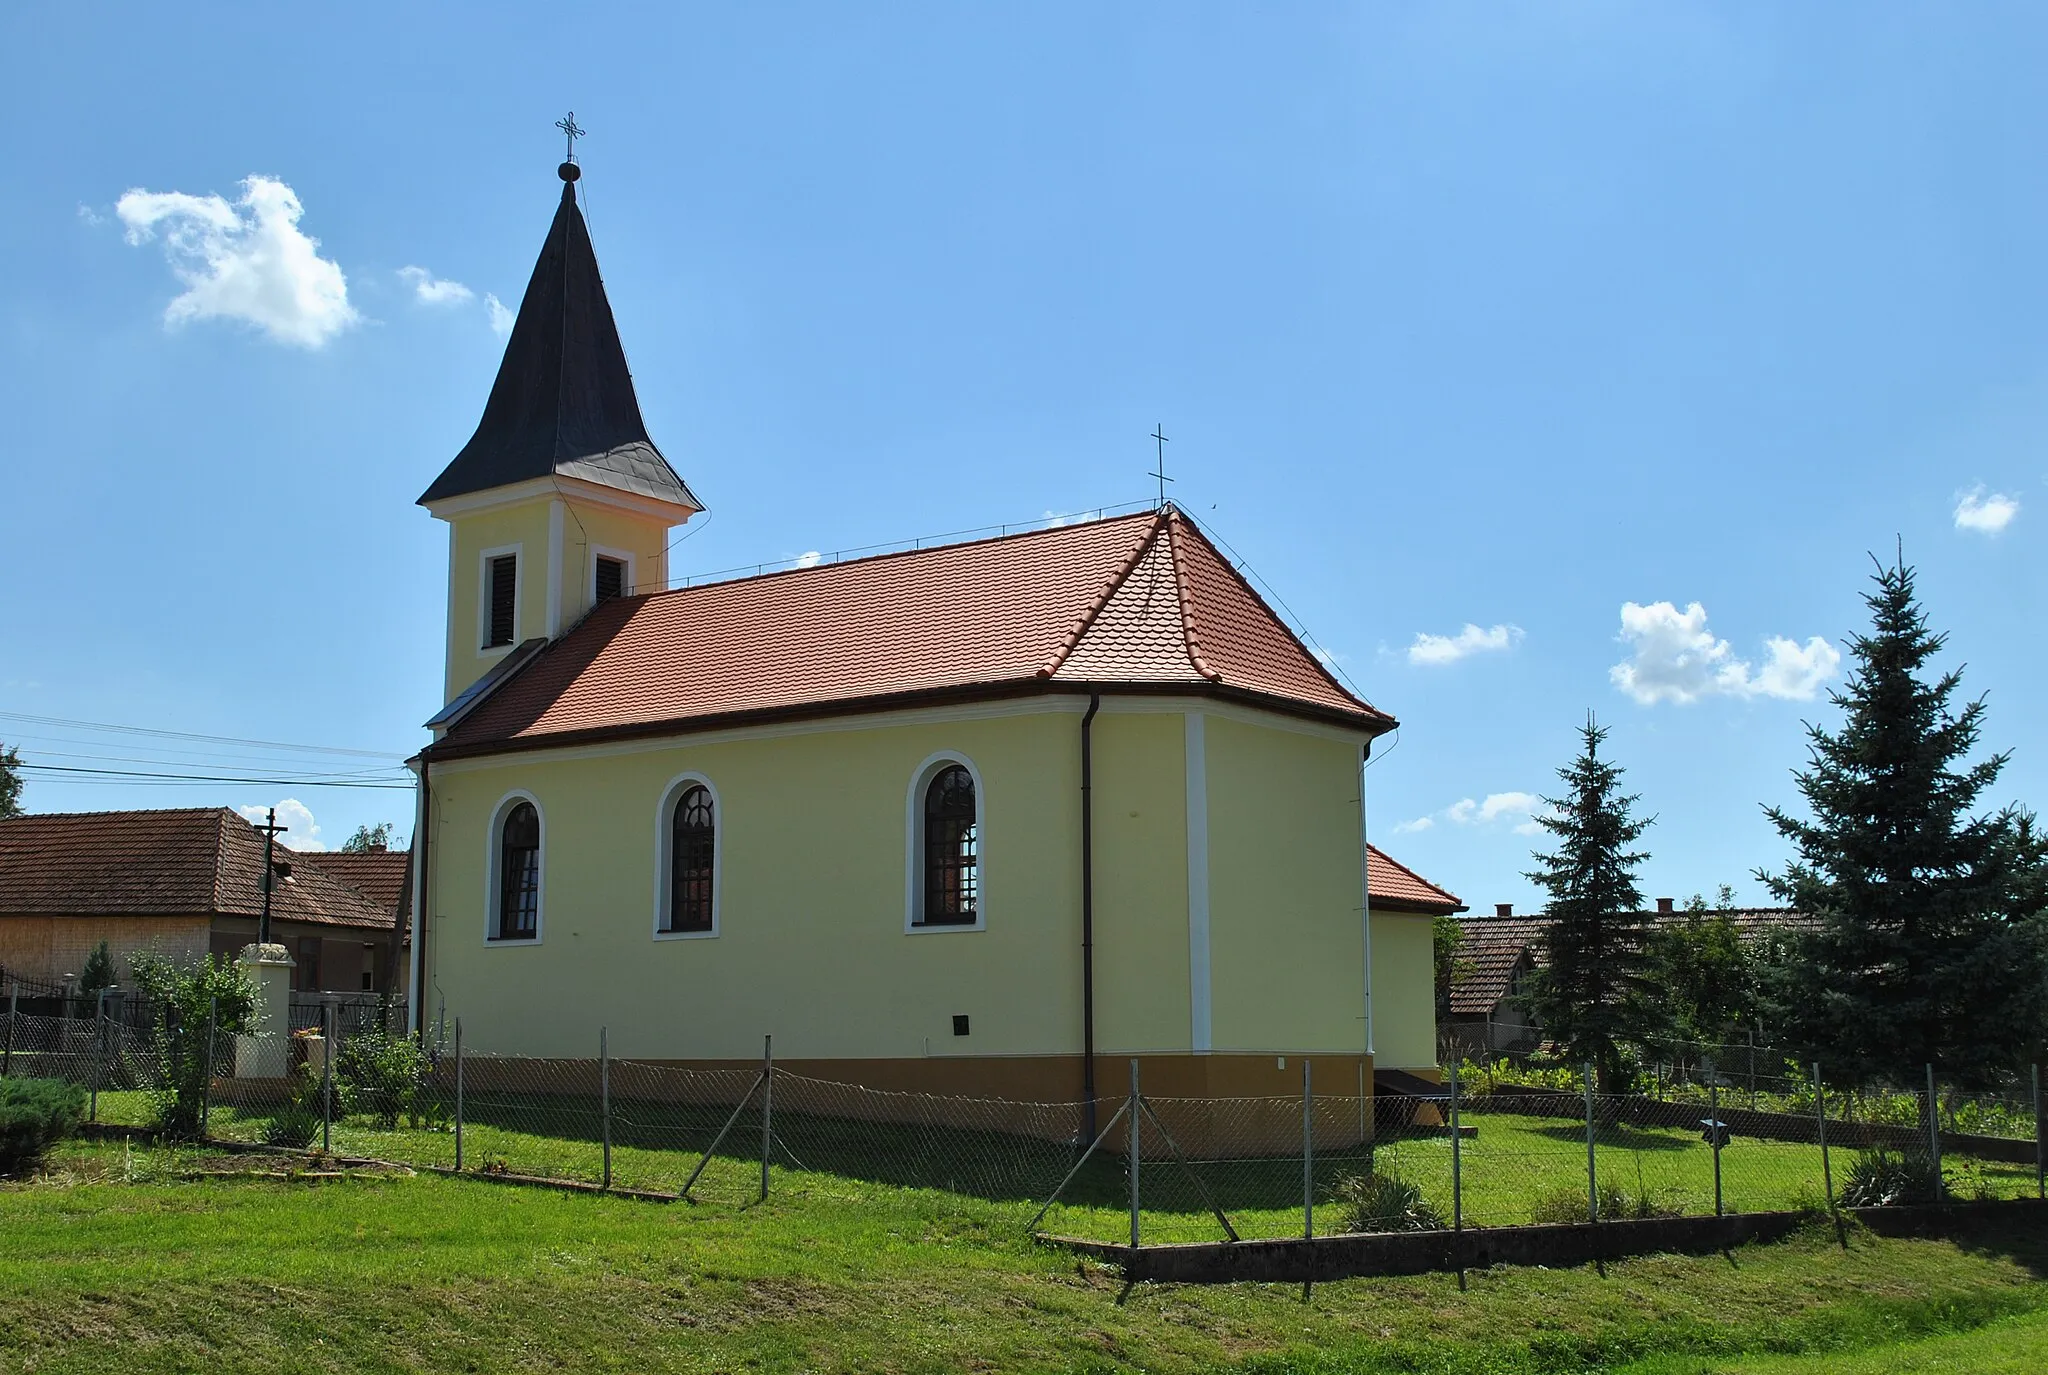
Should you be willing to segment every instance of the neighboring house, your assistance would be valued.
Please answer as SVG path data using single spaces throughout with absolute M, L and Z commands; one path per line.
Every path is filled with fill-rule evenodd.
M 405 989 L 407 972 L 404 951 L 409 942 L 412 891 L 410 852 L 381 846 L 362 851 L 320 851 L 311 856 L 313 864 L 326 874 L 362 891 L 387 913 L 395 938 L 385 942 L 380 953 L 384 963 L 376 969 L 363 971 L 371 977 L 367 986 L 377 991 Z M 300 859 L 308 857 L 301 852 L 294 857 Z
M 1526 1002 L 1527 981 L 1543 963 L 1542 938 L 1550 923 L 1545 916 L 1514 916 L 1511 904 L 1502 903 L 1491 916 L 1468 917 L 1462 920 L 1464 969 L 1451 986 L 1445 1036 L 1468 1050 L 1516 1050 L 1532 1048 L 1543 1038 Z M 1734 908 L 1708 910 L 1707 918 L 1727 916 L 1745 939 L 1755 939 L 1769 930 L 1809 926 L 1811 919 L 1790 908 Z M 1653 926 L 1683 921 L 1690 915 L 1669 898 L 1659 898 L 1656 909 L 1638 914 Z
M 471 1047 L 532 1056 L 593 1057 L 603 1027 L 613 1055 L 732 1064 L 757 1062 L 769 1033 L 779 1064 L 856 1082 L 1054 1101 L 1123 1091 L 1127 1058 L 1142 1055 L 1155 1093 L 1297 1094 L 1305 1055 L 1342 1085 L 1369 1067 L 1435 1070 L 1428 912 L 1453 899 L 1393 865 L 1369 915 L 1360 775 L 1372 742 L 1396 723 L 1332 677 L 1186 514 L 1171 508 L 668 590 L 670 534 L 702 507 L 647 435 L 570 175 L 476 433 L 419 501 L 450 527 L 446 691 L 434 742 L 412 762 L 424 781 L 415 843 L 423 888 L 412 949 L 419 1000 L 461 1018 Z
M 0 967 L 23 978 L 59 983 L 76 976 L 95 945 L 107 941 L 122 982 L 128 982 L 128 956 L 145 949 L 191 959 L 207 953 L 232 956 L 257 938 L 265 840 L 241 815 L 223 808 L 28 815 L 0 820 Z M 289 869 L 272 894 L 272 938 L 294 956 L 294 989 L 343 992 L 380 991 L 387 986 L 396 911 L 326 870 L 329 857 L 276 848 L 275 859 Z

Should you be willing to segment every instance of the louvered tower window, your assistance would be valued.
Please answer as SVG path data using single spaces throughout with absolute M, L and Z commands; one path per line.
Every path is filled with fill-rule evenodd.
M 513 643 L 515 632 L 518 560 L 516 555 L 502 555 L 490 559 L 488 576 L 489 632 L 485 648 L 508 646 Z
M 600 556 L 595 561 L 595 600 L 599 602 L 624 595 L 626 591 L 625 582 L 626 566 L 623 560 Z

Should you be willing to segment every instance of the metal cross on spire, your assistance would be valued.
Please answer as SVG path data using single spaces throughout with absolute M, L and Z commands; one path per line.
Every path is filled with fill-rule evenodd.
M 1163 435 L 1163 422 L 1155 427 L 1155 432 L 1150 436 L 1156 440 L 1157 460 L 1156 470 L 1150 474 L 1158 480 L 1158 506 L 1163 509 L 1166 504 L 1165 485 L 1174 480 L 1166 475 L 1164 459 L 1164 445 L 1169 439 Z
M 586 135 L 587 131 L 577 125 L 572 110 L 561 120 L 555 121 L 555 127 L 564 131 L 567 145 L 565 161 L 571 163 L 575 162 L 574 144 L 576 139 Z

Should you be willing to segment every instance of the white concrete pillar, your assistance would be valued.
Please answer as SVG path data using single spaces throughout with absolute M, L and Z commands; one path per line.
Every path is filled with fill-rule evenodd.
M 239 1079 L 283 1079 L 290 1070 L 290 986 L 294 962 L 283 944 L 250 944 L 242 949 L 237 961 L 256 984 L 258 997 L 252 1025 L 256 1034 L 236 1037 L 234 1076 Z

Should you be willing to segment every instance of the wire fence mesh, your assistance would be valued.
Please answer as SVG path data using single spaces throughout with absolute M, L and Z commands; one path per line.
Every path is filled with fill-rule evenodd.
M 478 1053 L 461 1047 L 460 1030 L 419 1043 L 330 1015 L 282 1043 L 105 1017 L 15 1016 L 6 1018 L 0 1072 L 78 1084 L 97 1123 L 155 1128 L 186 1114 L 210 1140 L 324 1149 L 424 1168 L 528 1176 L 740 1207 L 777 1193 L 826 1204 L 877 1189 L 926 1190 L 1061 1235 L 1146 1244 L 1452 1226 L 1482 1227 L 1826 1207 L 1878 1199 L 1884 1158 L 1936 1161 L 1949 1198 L 2037 1197 L 2044 1193 L 2042 1123 L 2030 1080 L 2003 1094 L 1928 1090 L 1853 1094 L 1786 1074 L 1759 1096 L 1710 1076 L 1672 1074 L 1643 1093 L 1603 1094 L 1464 1072 L 1432 1094 L 1368 1096 L 1346 1082 L 1340 1092 L 1249 1098 L 1110 1097 L 1094 1106 L 884 1091 L 760 1066 L 696 1067 L 623 1058 L 537 1058 Z

